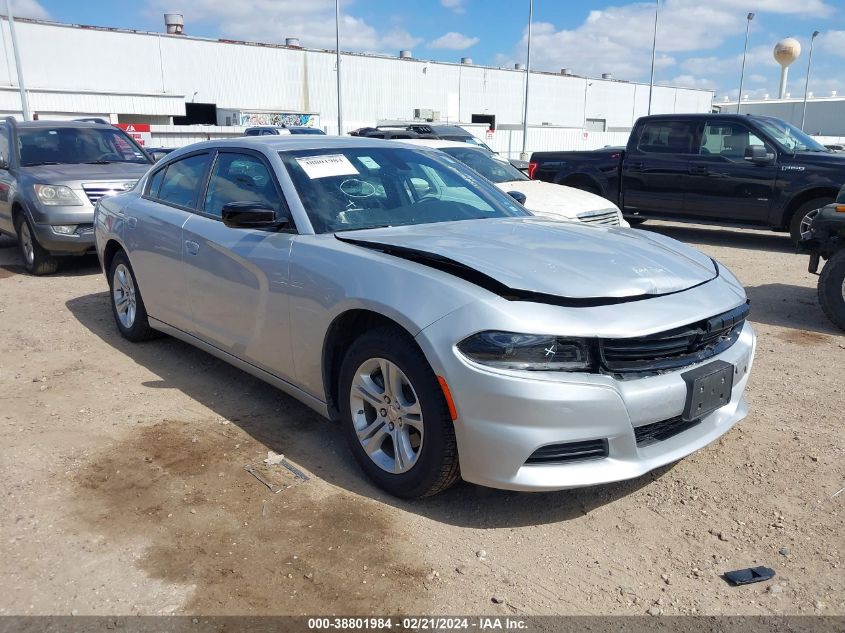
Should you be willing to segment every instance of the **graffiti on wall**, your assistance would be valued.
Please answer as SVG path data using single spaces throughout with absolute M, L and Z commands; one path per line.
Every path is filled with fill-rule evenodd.
M 281 126 L 300 126 L 317 127 L 318 123 L 318 116 L 311 114 L 283 113 L 252 113 L 240 112 L 240 126 L 262 126 L 266 125 Z

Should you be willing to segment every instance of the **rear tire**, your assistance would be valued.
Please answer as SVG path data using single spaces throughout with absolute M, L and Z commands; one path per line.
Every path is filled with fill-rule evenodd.
M 818 210 L 825 206 L 834 202 L 834 198 L 830 197 L 821 197 L 806 202 L 799 207 L 792 216 L 789 227 L 790 236 L 793 242 L 797 244 L 808 231 L 811 220 L 817 214 Z
M 30 274 L 36 276 L 46 275 L 55 273 L 58 268 L 58 261 L 45 249 L 39 243 L 31 224 L 25 214 L 21 212 L 18 217 L 15 228 L 17 233 L 19 250 L 23 261 L 25 270 Z
M 350 448 L 358 464 L 375 484 L 395 496 L 410 499 L 434 495 L 452 486 L 460 477 L 457 447 L 453 423 L 443 392 L 425 357 L 407 333 L 395 327 L 380 327 L 365 333 L 352 344 L 345 357 L 340 370 L 339 399 L 341 418 Z
M 826 263 L 819 278 L 818 287 L 818 297 L 822 308 L 827 317 L 838 327 L 845 330 L 845 250 L 841 250 L 830 258 Z
M 114 255 L 111 263 L 108 277 L 112 310 L 117 327 L 123 337 L 132 342 L 140 342 L 157 337 L 159 333 L 150 327 L 146 310 L 134 273 L 126 253 L 121 250 Z

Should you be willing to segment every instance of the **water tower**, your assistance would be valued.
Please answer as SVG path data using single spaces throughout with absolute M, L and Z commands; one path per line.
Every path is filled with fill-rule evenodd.
M 788 37 L 776 43 L 773 54 L 775 59 L 782 67 L 779 91 L 779 98 L 783 99 L 786 95 L 786 91 L 788 75 L 788 67 L 800 56 L 801 50 L 801 45 L 797 40 L 791 37 Z

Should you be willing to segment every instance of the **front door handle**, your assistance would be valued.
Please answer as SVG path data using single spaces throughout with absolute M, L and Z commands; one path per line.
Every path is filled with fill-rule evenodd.
M 190 255 L 197 255 L 199 250 L 199 244 L 193 241 L 185 240 L 185 246 L 186 252 Z
M 696 175 L 707 175 L 709 172 L 708 167 L 699 165 L 694 165 L 690 167 L 690 173 Z
M 641 170 L 643 167 L 643 162 L 631 162 L 629 163 L 628 163 L 627 167 L 632 170 Z

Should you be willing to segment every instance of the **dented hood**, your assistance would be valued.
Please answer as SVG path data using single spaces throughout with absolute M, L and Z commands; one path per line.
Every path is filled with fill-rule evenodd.
M 338 239 L 426 264 L 429 256 L 434 267 L 452 271 L 471 280 L 487 278 L 495 286 L 526 293 L 572 299 L 621 299 L 665 295 L 703 284 L 719 275 L 714 262 L 708 257 L 670 238 L 641 230 L 596 227 L 536 218 L 497 218 L 370 229 L 337 234 Z

